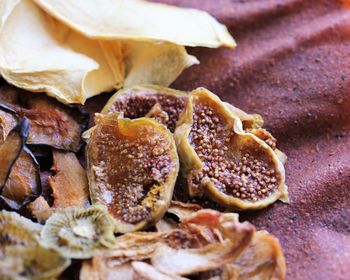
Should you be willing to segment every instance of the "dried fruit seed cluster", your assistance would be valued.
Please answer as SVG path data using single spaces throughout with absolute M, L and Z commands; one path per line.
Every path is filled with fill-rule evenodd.
M 229 159 L 230 146 L 235 144 L 232 140 L 235 136 L 234 131 L 226 126 L 224 118 L 213 111 L 215 110 L 206 104 L 195 104 L 193 114 L 193 125 L 189 137 L 196 152 L 204 165 L 201 171 L 193 176 L 193 183 L 196 188 L 200 188 L 200 185 L 203 178 L 208 177 L 220 191 L 228 195 L 232 195 L 235 197 L 255 202 L 266 197 L 271 193 L 275 191 L 277 187 L 277 180 L 274 169 L 267 163 L 256 159 L 247 152 L 243 152 L 244 156 L 236 160 Z
M 136 94 L 128 96 L 122 97 L 116 102 L 113 105 L 108 112 L 124 112 L 124 117 L 132 119 L 142 117 L 146 115 L 151 111 L 154 106 L 158 106 L 161 110 L 167 114 L 167 120 L 166 124 L 170 131 L 174 132 L 178 118 L 186 103 L 186 98 L 168 94 L 156 94 L 152 95 L 148 94 Z
M 126 138 L 122 139 L 120 135 L 113 137 L 110 135 L 117 135 L 106 131 L 101 133 L 101 136 L 96 144 L 99 148 L 100 152 L 99 157 L 99 164 L 93 168 L 98 180 L 97 184 L 99 189 L 104 192 L 103 197 L 111 212 L 120 217 L 123 221 L 134 224 L 143 220 L 149 217 L 152 203 L 158 199 L 161 191 L 159 187 L 167 178 L 169 173 L 173 167 L 173 163 L 168 151 L 170 144 L 162 137 L 156 134 L 139 137 L 134 139 Z M 117 169 L 114 164 L 108 164 L 108 162 L 119 163 Z

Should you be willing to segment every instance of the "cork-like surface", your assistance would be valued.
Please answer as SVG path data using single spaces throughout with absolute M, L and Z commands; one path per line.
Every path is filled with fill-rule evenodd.
M 350 15 L 350 10 L 345 7 L 347 1 L 325 0 L 158 0 L 179 6 L 199 8 L 209 12 L 228 26 L 238 45 L 237 49 L 207 49 L 201 48 L 188 50 L 199 58 L 202 64 L 190 68 L 173 84 L 173 88 L 190 90 L 200 86 L 206 87 L 225 100 L 250 113 L 259 113 L 264 117 L 266 126 L 278 140 L 278 147 L 288 154 L 286 170 L 291 202 L 289 205 L 280 203 L 261 211 L 241 214 L 241 219 L 249 219 L 260 229 L 266 229 L 278 237 L 283 246 L 287 261 L 287 279 L 350 279 Z M 103 95 L 87 102 L 90 110 L 99 110 L 110 95 Z

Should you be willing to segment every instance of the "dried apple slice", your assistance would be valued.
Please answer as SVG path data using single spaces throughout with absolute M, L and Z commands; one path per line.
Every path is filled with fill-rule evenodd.
M 287 201 L 288 197 L 287 188 L 285 184 L 285 172 L 283 164 L 271 147 L 253 134 L 243 130 L 242 122 L 217 96 L 203 88 L 199 88 L 191 93 L 186 108 L 180 116 L 177 128 L 174 134 L 182 164 L 182 172 L 187 180 L 189 194 L 193 197 L 205 194 L 215 201 L 227 207 L 237 209 L 258 209 L 266 207 L 277 200 Z
M 0 189 L 2 193 L 5 184 L 10 174 L 12 168 L 23 149 L 28 136 L 29 128 L 29 121 L 25 118 L 18 123 L 16 127 L 11 130 L 6 139 L 0 146 L 0 156 L 1 160 L 0 169 Z
M 90 132 L 86 152 L 91 201 L 95 204 L 102 204 L 107 206 L 109 211 L 117 222 L 117 230 L 124 233 L 141 229 L 156 223 L 164 214 L 170 202 L 178 172 L 179 166 L 175 143 L 171 133 L 164 126 L 149 118 L 141 118 L 133 120 L 120 118 L 116 114 L 96 115 L 96 125 Z
M 96 251 L 103 250 L 112 247 L 115 243 L 115 238 L 113 233 L 115 225 L 112 218 L 108 213 L 105 207 L 99 206 L 93 206 L 87 209 L 80 207 L 68 207 L 54 214 L 48 219 L 41 232 L 41 243 L 46 247 L 55 248 L 63 255 L 69 258 L 73 258 L 84 259 L 91 258 Z
M 178 118 L 181 112 L 185 108 L 187 101 L 189 95 L 185 92 L 179 91 L 159 86 L 144 85 L 146 86 L 135 86 L 123 89 L 114 94 L 103 108 L 101 113 L 104 114 L 119 112 L 123 113 L 124 117 L 132 119 L 146 116 L 154 118 L 159 122 L 166 125 L 170 131 L 174 132 Z
M 15 210 L 20 210 L 24 206 L 33 200 L 41 194 L 40 168 L 38 163 L 34 156 L 28 148 L 24 146 L 24 148 L 20 155 L 13 166 L 8 178 L 5 184 L 2 192 L 0 197 L 0 201 L 8 207 Z

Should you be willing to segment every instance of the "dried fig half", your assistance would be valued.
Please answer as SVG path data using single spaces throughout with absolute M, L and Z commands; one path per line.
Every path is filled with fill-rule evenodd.
M 27 147 L 24 148 L 14 165 L 4 186 L 0 197 L 0 201 L 9 208 L 15 210 L 20 210 L 24 206 L 33 200 L 41 194 L 41 190 L 40 169 L 39 165 L 35 157 Z
M 114 229 L 115 225 L 112 218 L 108 213 L 106 208 L 102 206 L 94 206 L 86 209 L 81 207 L 68 207 L 52 215 L 46 222 L 41 232 L 41 244 L 46 247 L 57 249 L 62 255 L 68 258 L 86 259 L 91 257 L 96 251 L 106 249 L 111 247 L 115 244 Z
M 270 146 L 253 134 L 243 130 L 242 121 L 214 94 L 203 88 L 199 88 L 191 93 L 186 107 L 180 116 L 177 128 L 174 135 L 182 165 L 182 174 L 186 177 L 189 195 L 193 197 L 205 194 L 213 200 L 229 208 L 238 209 L 258 209 L 266 207 L 277 200 L 287 201 L 288 197 L 287 188 L 285 184 L 285 172 L 283 164 Z
M 124 117 L 132 119 L 136 118 L 145 117 L 145 116 L 154 118 L 159 122 L 167 126 L 172 133 L 175 129 L 179 115 L 184 108 L 187 102 L 188 94 L 185 92 L 159 86 L 146 85 L 144 86 L 134 86 L 120 90 L 112 96 L 103 109 L 101 113 L 104 114 L 120 112 L 124 114 Z
M 107 206 L 109 211 L 117 223 L 117 230 L 122 233 L 139 230 L 155 223 L 163 216 L 170 202 L 178 173 L 179 165 L 175 143 L 172 135 L 166 127 L 149 118 L 141 118 L 132 120 L 121 118 L 114 114 L 96 116 L 96 125 L 90 132 L 86 151 L 90 192 L 91 199 L 93 204 L 102 204 Z

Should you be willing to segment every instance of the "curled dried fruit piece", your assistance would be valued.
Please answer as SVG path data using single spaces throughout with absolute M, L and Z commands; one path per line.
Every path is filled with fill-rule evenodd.
M 42 94 L 31 95 L 27 92 L 21 92 L 16 88 L 9 86 L 3 86 L 0 90 L 0 100 L 18 116 L 28 118 L 31 126 L 27 143 L 34 145 L 48 145 L 57 148 L 77 152 L 83 143 L 81 139 L 82 132 L 86 129 L 89 119 L 88 114 L 84 113 L 76 106 L 66 106 L 55 100 Z
M 182 164 L 182 171 L 187 180 L 189 194 L 193 197 L 205 194 L 215 201 L 230 208 L 241 209 L 259 209 L 267 206 L 279 199 L 283 201 L 288 201 L 287 188 L 285 184 L 285 173 L 283 164 L 271 147 L 253 134 L 243 130 L 242 122 L 218 97 L 203 88 L 199 88 L 191 93 L 186 108 L 180 116 L 178 126 L 174 134 Z
M 184 108 L 187 102 L 188 94 L 184 92 L 158 86 L 153 86 L 150 85 L 146 86 L 138 86 L 122 89 L 112 96 L 103 109 L 101 113 L 103 114 L 120 112 L 124 114 L 124 117 L 132 119 L 146 116 L 154 118 L 159 122 L 166 125 L 172 133 L 175 129 L 179 115 Z
M 163 216 L 170 202 L 178 172 L 179 164 L 175 145 L 172 135 L 164 126 L 149 118 L 141 118 L 133 120 L 127 119 L 119 119 L 117 115 L 96 115 L 96 125 L 90 132 L 86 153 L 88 165 L 88 173 L 91 199 L 94 204 L 102 204 L 107 206 L 109 211 L 117 222 L 117 230 L 124 233 L 141 229 L 153 224 Z
M 10 212 L 3 210 L 0 213 L 0 255 L 2 254 L 4 249 L 9 246 L 27 246 L 34 245 L 38 244 L 39 235 L 42 227 L 41 225 L 34 223 L 30 220 L 25 218 L 14 212 Z
M 236 259 L 252 240 L 255 229 L 252 225 L 246 222 L 242 223 L 238 222 L 238 215 L 230 213 L 223 214 L 214 210 L 204 209 L 184 218 L 180 226 L 180 230 L 175 230 L 161 243 L 159 243 L 151 258 L 151 262 L 154 267 L 161 272 L 180 275 L 187 275 L 218 268 L 225 264 L 229 263 Z
M 25 118 L 18 123 L 16 127 L 11 130 L 4 142 L 0 144 L 0 157 L 1 161 L 0 166 L 0 189 L 2 193 L 5 184 L 10 174 L 12 168 L 23 149 L 28 136 L 29 128 L 29 121 Z
M 0 266 L 3 264 L 7 265 L 7 269 L 0 269 L 1 276 L 5 279 L 35 279 L 39 280 L 56 279 L 70 264 L 70 260 L 60 255 L 58 251 L 41 247 L 37 245 L 38 246 L 18 247 L 9 246 L 5 249 L 4 256 L 0 256 Z
M 86 209 L 79 207 L 69 207 L 51 216 L 47 221 L 41 232 L 41 242 L 44 246 L 57 249 L 63 255 L 69 258 L 77 258 L 84 259 L 89 258 L 97 251 L 112 247 L 114 245 L 115 239 L 113 232 L 115 225 L 112 219 L 104 206 L 94 206 Z
M 0 104 L 0 143 L 3 143 L 5 140 L 9 132 L 15 127 L 17 123 L 17 119 L 15 115 L 17 113 L 10 108 L 2 104 Z
M 2 193 L 0 197 L 0 201 L 8 207 L 15 210 L 20 210 L 24 206 L 33 200 L 41 194 L 40 168 L 38 163 L 34 156 L 28 148 L 24 146 L 24 148 L 14 165 L 4 186 Z

